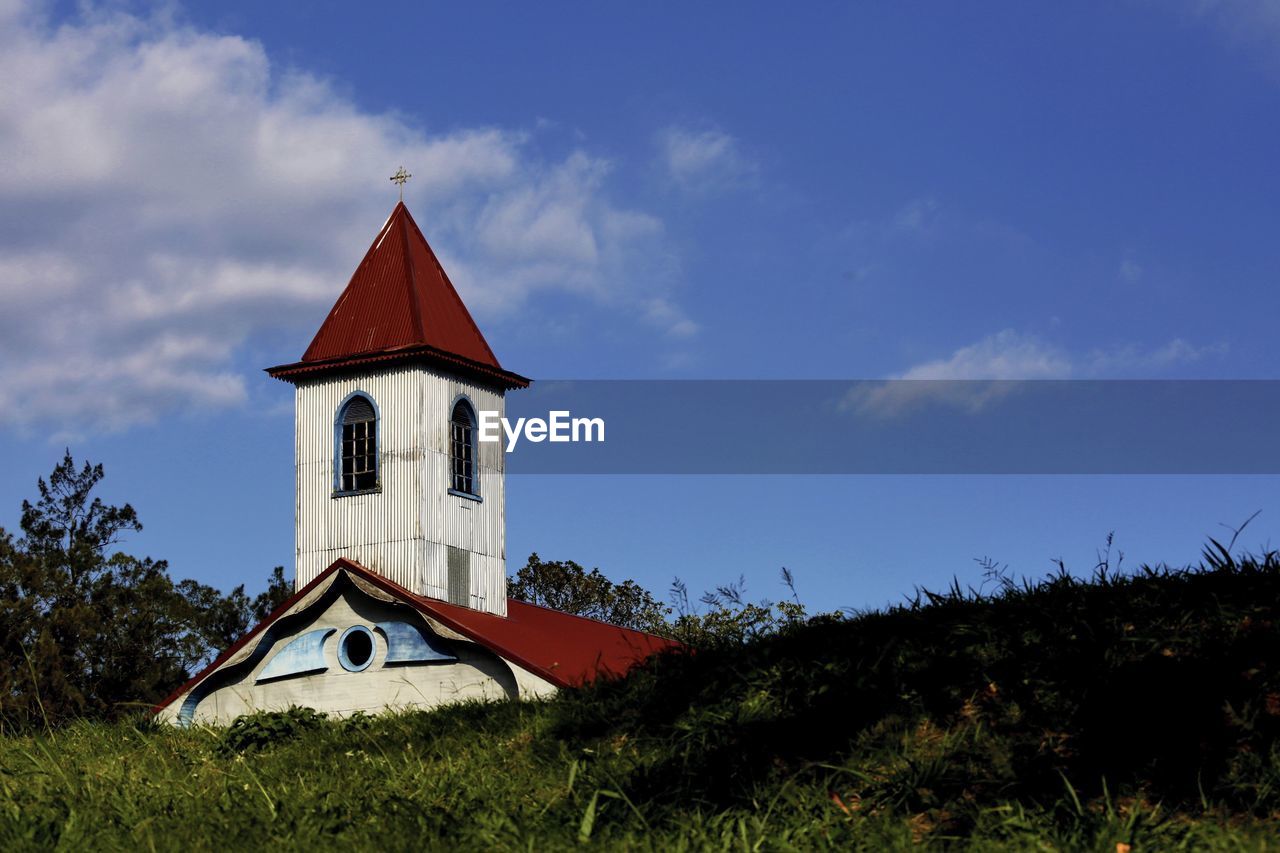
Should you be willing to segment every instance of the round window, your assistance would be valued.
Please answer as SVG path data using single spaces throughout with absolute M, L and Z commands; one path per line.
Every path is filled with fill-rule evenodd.
M 358 672 L 368 667 L 374 658 L 375 648 L 374 636 L 368 628 L 357 625 L 349 628 L 343 633 L 339 641 L 338 652 L 339 661 L 343 668 L 352 672 Z

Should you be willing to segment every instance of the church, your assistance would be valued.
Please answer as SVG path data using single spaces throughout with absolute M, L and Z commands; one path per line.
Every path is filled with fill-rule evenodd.
M 180 725 L 229 723 L 241 714 L 299 705 L 336 715 L 438 705 L 463 700 L 537 698 L 625 670 L 676 643 L 657 636 L 510 599 L 506 593 L 504 449 L 501 442 L 477 442 L 478 412 L 504 412 L 505 393 L 528 387 L 530 380 L 501 366 L 402 200 L 397 204 L 299 362 L 267 369 L 295 389 L 295 594 L 155 709 L 159 718 Z

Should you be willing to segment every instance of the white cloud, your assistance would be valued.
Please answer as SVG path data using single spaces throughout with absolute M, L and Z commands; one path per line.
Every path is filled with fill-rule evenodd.
M 894 218 L 893 223 L 893 229 L 899 232 L 919 232 L 927 229 L 936 217 L 939 207 L 937 200 L 933 198 L 915 199 L 902 207 Z
M 888 416 L 897 415 L 924 403 L 939 402 L 971 410 L 978 410 L 1011 392 L 1014 386 L 1007 380 L 1056 379 L 1069 377 L 1073 365 L 1063 352 L 1034 336 L 1021 334 L 1011 329 L 1006 329 L 970 345 L 959 348 L 948 357 L 918 364 L 884 383 L 856 386 L 842 403 L 842 408 L 855 410 L 861 413 Z
M 1148 3 L 1154 8 L 1167 13 L 1171 12 L 1194 24 L 1207 24 L 1225 37 L 1235 49 L 1245 48 L 1273 78 L 1280 78 L 1280 4 L 1273 0 L 1177 0 L 1170 2 Z
M 1138 281 L 1142 278 L 1144 271 L 1143 267 L 1130 255 L 1126 255 L 1122 260 L 1118 271 L 1119 277 L 1124 281 L 1133 283 Z
M 624 298 L 630 306 L 643 308 L 648 296 L 624 292 L 625 282 L 645 273 L 651 281 L 663 278 L 667 271 L 654 272 L 653 264 L 664 259 L 659 243 L 664 231 L 660 220 L 642 212 L 615 208 L 604 197 L 604 184 L 611 167 L 607 161 L 576 150 L 561 163 L 528 169 L 522 180 L 490 194 L 473 207 L 474 198 L 460 198 L 456 204 L 443 206 L 438 230 L 455 254 L 441 257 L 470 305 L 495 315 L 516 309 L 529 294 L 549 288 L 585 294 L 608 301 Z M 468 280 L 485 286 L 467 286 Z
M 747 183 L 753 178 L 758 168 L 754 161 L 744 155 L 737 140 L 733 136 L 718 130 L 695 130 L 673 126 L 658 133 L 656 139 L 659 150 L 660 165 L 669 180 L 678 187 L 690 191 L 714 191 Z
M 1280 39 L 1280 5 L 1273 0 L 1184 0 L 1182 8 L 1194 18 L 1207 20 L 1223 28 L 1234 35 L 1250 39 Z
M 1082 360 L 1081 371 L 1092 377 L 1132 376 L 1139 373 L 1146 374 L 1157 373 L 1168 368 L 1200 362 L 1207 358 L 1224 356 L 1228 350 L 1227 344 L 1223 343 L 1195 346 L 1179 337 L 1151 350 L 1131 345 L 1109 350 L 1095 350 Z
M 910 368 L 897 378 L 909 380 L 1036 379 L 1064 378 L 1071 373 L 1071 363 L 1062 352 L 1034 336 L 1021 334 L 1011 329 L 1005 329 L 974 344 L 960 348 L 947 358 L 923 363 Z
M 643 306 L 646 319 L 654 325 L 665 330 L 668 335 L 680 338 L 687 338 L 696 335 L 699 330 L 698 325 L 686 316 L 680 308 L 667 299 L 659 297 L 648 300 Z
M 1036 380 L 1140 378 L 1169 368 L 1199 361 L 1208 356 L 1222 355 L 1227 349 L 1223 343 L 1198 347 L 1178 338 L 1152 350 L 1131 345 L 1115 349 L 1097 349 L 1081 357 L 1074 357 L 1065 350 L 1036 336 L 1007 329 L 955 350 L 950 356 L 918 364 L 882 383 L 857 385 L 841 403 L 843 409 L 890 417 L 927 403 L 940 403 L 975 411 L 1016 391 L 1022 382 Z
M 46 424 L 74 430 L 121 428 L 174 410 L 238 404 L 246 386 L 230 365 L 246 340 L 283 327 L 302 346 L 336 296 L 395 200 L 385 176 L 402 163 L 414 174 L 406 198 L 470 306 L 483 317 L 510 312 L 540 290 L 569 291 L 646 316 L 655 290 L 664 293 L 661 276 L 647 276 L 643 293 L 627 274 L 638 258 L 663 258 L 661 221 L 608 200 L 609 162 L 580 150 L 552 160 L 535 155 L 524 131 L 488 127 L 429 133 L 396 116 L 363 111 L 314 76 L 277 70 L 260 44 L 237 36 L 206 33 L 159 18 L 91 11 L 54 28 L 38 8 L 0 0 L 0 218 L 0 424 Z M 674 304 L 665 330 L 678 334 L 688 321 Z

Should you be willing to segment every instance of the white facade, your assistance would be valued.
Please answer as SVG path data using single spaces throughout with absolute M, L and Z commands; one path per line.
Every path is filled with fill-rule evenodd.
M 377 713 L 387 710 L 435 707 L 460 701 L 537 698 L 553 695 L 557 688 L 550 682 L 373 587 L 339 571 L 278 617 L 268 628 L 233 653 L 218 668 L 188 685 L 157 712 L 160 720 L 181 725 L 226 725 L 242 714 L 284 710 L 296 704 L 340 717 L 356 712 Z M 443 655 L 424 659 L 393 662 L 391 652 L 395 634 L 388 631 L 396 624 L 410 626 Z M 368 629 L 373 640 L 371 659 L 357 670 L 343 663 L 340 655 L 341 639 L 354 625 Z M 292 669 L 276 676 L 281 658 L 289 659 L 291 645 L 307 634 L 324 636 L 312 658 L 295 658 Z
M 350 559 L 420 595 L 449 601 L 451 567 L 454 572 L 454 603 L 505 616 L 506 612 L 504 455 L 501 442 L 476 442 L 474 477 L 480 501 L 450 493 L 450 418 L 457 399 L 465 397 L 475 411 L 504 411 L 504 391 L 422 364 L 312 379 L 296 378 L 295 464 L 296 468 L 296 588 L 302 588 L 340 557 Z M 337 495 L 335 472 L 337 418 L 345 402 L 358 392 L 372 401 L 377 411 L 378 491 L 364 494 Z

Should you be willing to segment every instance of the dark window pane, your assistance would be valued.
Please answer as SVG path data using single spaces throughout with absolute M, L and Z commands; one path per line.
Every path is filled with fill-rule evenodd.
M 343 491 L 363 491 L 377 488 L 377 477 L 376 416 L 372 404 L 367 399 L 357 396 L 348 403 L 342 412 L 339 468 L 339 489 Z
M 458 491 L 474 494 L 473 458 L 474 454 L 473 414 L 469 406 L 461 400 L 454 408 L 451 415 L 450 428 L 450 474 L 451 488 Z

